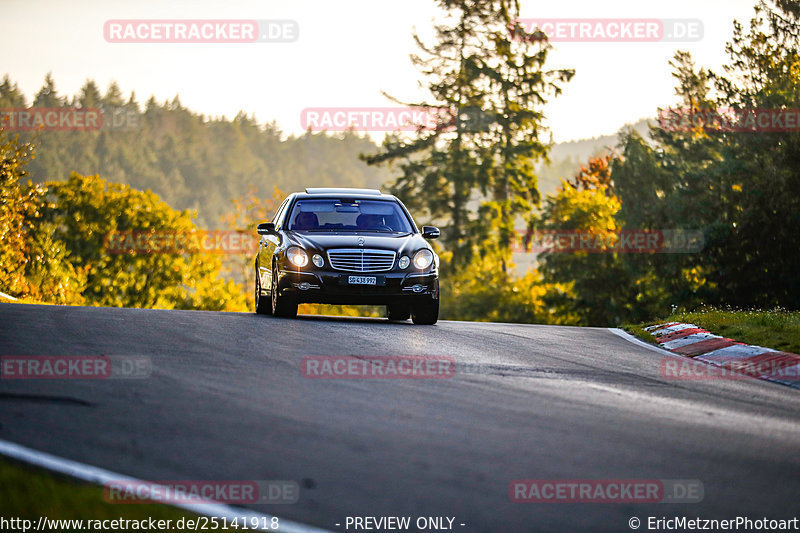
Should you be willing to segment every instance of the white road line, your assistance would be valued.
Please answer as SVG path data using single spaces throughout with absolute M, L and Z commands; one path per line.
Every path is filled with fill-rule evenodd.
M 0 439 L 0 454 L 10 457 L 17 460 L 91 483 L 102 485 L 113 482 L 125 482 L 144 483 L 144 481 L 107 470 L 56 456 Z M 274 515 L 265 514 L 242 508 L 238 508 L 208 500 L 209 503 L 172 503 L 168 504 L 197 514 L 212 517 L 226 518 L 229 522 L 235 518 L 258 519 L 259 523 L 263 524 L 262 520 L 266 520 L 267 526 Z M 279 517 L 279 530 L 283 533 L 329 533 L 328 531 L 308 526 Z M 249 528 L 264 531 L 270 530 L 263 528 Z M 149 481 L 148 485 L 157 486 Z

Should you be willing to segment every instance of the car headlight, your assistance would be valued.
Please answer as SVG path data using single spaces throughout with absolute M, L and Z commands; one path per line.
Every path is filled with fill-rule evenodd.
M 433 254 L 430 250 L 426 249 L 422 249 L 415 254 L 414 259 L 414 263 L 415 267 L 421 270 L 429 267 L 433 261 Z
M 324 264 L 324 260 L 322 256 L 318 254 L 314 254 L 312 257 L 312 261 L 315 266 L 319 268 L 322 268 Z
M 304 267 L 308 262 L 308 257 L 305 251 L 298 247 L 294 246 L 288 248 L 286 252 L 286 256 L 290 262 L 294 265 L 298 267 Z
M 410 264 L 410 260 L 408 256 L 403 256 L 399 259 L 398 264 L 398 268 L 403 269 L 407 268 Z

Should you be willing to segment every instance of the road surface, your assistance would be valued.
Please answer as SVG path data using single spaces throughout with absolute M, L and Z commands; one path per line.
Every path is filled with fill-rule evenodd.
M 343 530 L 347 516 L 455 516 L 454 532 L 627 531 L 630 517 L 790 518 L 800 496 L 800 391 L 761 381 L 674 381 L 660 376 L 660 355 L 599 328 L 451 322 L 425 327 L 373 319 L 306 317 L 290 320 L 252 314 L 0 304 L 0 355 L 96 355 L 147 356 L 152 362 L 152 376 L 143 380 L 0 380 L 0 439 L 146 480 L 296 480 L 300 487 L 300 500 L 294 505 L 252 506 L 256 510 L 330 530 Z M 589 479 L 694 479 L 703 482 L 704 495 L 701 503 L 514 503 L 509 498 L 509 482 L 519 479 L 562 480 Z M 446 379 L 307 379 L 300 373 L 302 357 L 334 355 L 451 356 L 464 371 Z

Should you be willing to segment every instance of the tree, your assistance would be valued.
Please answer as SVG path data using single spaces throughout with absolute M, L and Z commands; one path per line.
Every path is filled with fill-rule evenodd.
M 25 275 L 25 267 L 27 260 L 25 256 L 27 228 L 25 224 L 26 215 L 35 210 L 33 198 L 27 197 L 23 192 L 24 187 L 19 182 L 26 174 L 24 167 L 32 152 L 31 146 L 7 135 L 0 128 L 0 291 L 15 295 L 22 295 L 28 290 Z
M 800 132 L 790 130 L 781 132 L 734 132 L 723 136 L 726 151 L 717 173 L 726 177 L 718 193 L 726 205 L 729 223 L 719 237 L 719 247 L 715 252 L 714 279 L 731 305 L 783 306 L 800 309 L 800 279 L 797 275 L 797 266 L 800 262 L 800 237 L 795 229 L 800 221 L 800 175 L 797 170 L 800 159 Z M 781 110 L 800 108 L 800 6 L 795 2 L 777 0 L 759 2 L 747 30 L 737 24 L 727 49 L 730 59 L 723 75 L 713 75 L 719 104 L 741 109 L 747 108 Z
M 83 108 L 96 108 L 101 104 L 102 100 L 100 91 L 96 83 L 90 79 L 87 80 L 80 90 L 80 94 L 77 100 L 76 104 Z
M 653 147 L 634 134 L 625 135 L 621 147 L 622 158 L 613 165 L 615 188 L 623 204 L 619 217 L 623 224 L 644 225 L 659 229 L 700 229 L 706 238 L 703 253 L 661 254 L 657 257 L 626 258 L 628 264 L 636 264 L 641 276 L 648 273 L 664 280 L 664 287 L 673 303 L 689 307 L 701 303 L 742 307 L 800 307 L 800 281 L 795 271 L 800 258 L 800 239 L 793 229 L 800 220 L 800 178 L 796 170 L 800 155 L 800 135 L 795 131 L 766 132 L 719 128 L 696 122 L 692 127 L 657 127 L 652 130 Z M 748 29 L 736 22 L 732 39 L 727 48 L 730 59 L 722 75 L 696 68 L 688 53 L 679 52 L 672 63 L 680 108 L 672 115 L 690 115 L 701 111 L 797 109 L 800 105 L 800 36 L 796 3 L 759 2 Z
M 79 304 L 84 302 L 81 294 L 85 286 L 85 274 L 67 261 L 67 252 L 63 244 L 52 237 L 53 226 L 42 222 L 41 214 L 44 207 L 43 190 L 30 183 L 23 185 L 20 180 L 27 175 L 25 167 L 34 154 L 33 145 L 19 142 L 18 137 L 10 137 L 0 129 L 0 290 L 18 298 L 62 304 Z
M 245 310 L 245 295 L 233 282 L 221 280 L 222 262 L 219 256 L 200 253 L 116 253 L 108 246 L 110 235 L 133 231 L 190 236 L 197 231 L 189 213 L 174 210 L 149 191 L 141 192 L 124 185 L 108 182 L 96 176 L 82 176 L 73 172 L 67 182 L 48 182 L 46 194 L 49 203 L 43 211 L 43 219 L 55 228 L 54 237 L 65 245 L 72 263 L 78 268 L 86 271 L 86 287 L 83 294 L 89 304 L 106 306 L 174 309 Z
M 614 154 L 607 152 L 601 156 L 591 157 L 586 165 L 581 165 L 579 170 L 569 185 L 576 189 L 583 190 L 589 190 L 604 189 L 608 195 L 612 193 L 611 166 L 610 164 L 615 158 Z
M 568 81 L 573 74 L 570 70 L 543 71 L 549 48 L 547 42 L 518 39 L 519 32 L 513 32 L 519 13 L 518 1 L 510 0 L 439 0 L 439 4 L 448 14 L 448 22 L 436 26 L 435 42 L 430 46 L 414 35 L 420 54 L 412 56 L 412 62 L 419 68 L 432 101 L 409 104 L 417 108 L 450 111 L 453 117 L 429 131 L 419 128 L 411 141 L 397 135 L 387 137 L 380 153 L 364 158 L 371 164 L 400 160 L 401 173 L 392 190 L 417 209 L 422 209 L 444 226 L 443 245 L 452 255 L 452 264 L 457 267 L 468 264 L 477 244 L 495 240 L 493 247 L 509 253 L 515 215 L 528 214 L 539 199 L 533 163 L 546 154 L 546 147 L 541 140 L 543 117 L 540 110 L 550 92 L 559 92 L 559 83 Z M 478 218 L 470 215 L 475 201 L 487 203 Z M 501 254 L 500 261 L 505 266 L 506 257 Z
M 475 188 L 487 188 L 487 169 L 481 166 L 473 136 L 458 124 L 457 118 L 463 109 L 480 109 L 484 96 L 478 86 L 476 58 L 482 46 L 480 28 L 483 18 L 479 11 L 488 7 L 481 1 L 459 2 L 440 0 L 439 5 L 450 13 L 451 24 L 436 24 L 435 29 L 435 42 L 431 45 L 425 43 L 416 33 L 412 36 L 420 52 L 411 56 L 412 62 L 427 80 L 427 88 L 434 101 L 412 103 L 410 107 L 440 115 L 433 129 L 418 128 L 415 138 L 409 140 L 399 135 L 387 136 L 381 152 L 364 158 L 370 164 L 400 160 L 401 175 L 392 186 L 392 191 L 407 203 L 414 211 L 424 213 L 442 226 L 442 243 L 452 254 L 454 264 L 466 264 L 471 253 L 472 241 L 468 239 L 470 223 L 468 205 Z
M 5 108 L 22 108 L 27 107 L 25 96 L 19 89 L 17 83 L 12 83 L 8 74 L 4 74 L 2 83 L 0 83 L 0 107 Z M 1 122 L 0 127 L 2 127 Z
M 563 251 L 556 249 L 541 254 L 540 271 L 545 282 L 566 285 L 570 290 L 549 296 L 550 302 L 562 309 L 562 313 L 578 315 L 583 325 L 600 326 L 616 325 L 629 316 L 626 308 L 635 301 L 636 292 L 617 253 L 609 250 L 581 251 Z M 600 238 L 607 243 L 619 229 L 615 216 L 620 208 L 619 199 L 609 191 L 609 185 L 579 188 L 564 180 L 558 193 L 546 199 L 541 222 L 543 231 L 569 235 L 572 231 L 581 235 L 588 234 L 593 242 Z
M 65 106 L 65 98 L 59 96 L 56 89 L 54 80 L 51 72 L 48 72 L 43 86 L 35 96 L 33 104 L 34 107 L 38 107 L 53 108 Z
M 116 81 L 112 81 L 109 86 L 105 94 L 102 98 L 102 103 L 104 107 L 111 108 L 121 107 L 125 104 L 125 100 L 123 98 L 122 92 Z
M 516 216 L 531 217 L 532 210 L 539 205 L 540 197 L 535 167 L 536 162 L 546 158 L 548 147 L 543 139 L 545 131 L 542 109 L 549 97 L 561 94 L 561 84 L 569 82 L 575 73 L 570 69 L 546 70 L 547 59 L 551 48 L 545 36 L 526 33 L 519 23 L 520 7 L 518 0 L 493 0 L 483 14 L 489 46 L 485 53 L 478 56 L 478 70 L 487 84 L 486 99 L 482 104 L 490 115 L 492 127 L 478 134 L 481 150 L 487 160 L 492 161 L 490 177 L 491 199 L 499 216 L 497 237 L 500 249 L 508 250 L 512 243 Z

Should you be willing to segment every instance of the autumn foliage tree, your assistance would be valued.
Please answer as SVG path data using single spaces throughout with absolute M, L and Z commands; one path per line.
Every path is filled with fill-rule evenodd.
M 118 253 L 109 244 L 109 235 L 118 232 L 143 232 L 190 235 L 198 230 L 189 211 L 175 211 L 151 191 L 138 191 L 126 185 L 112 183 L 95 176 L 83 176 L 73 172 L 66 182 L 46 182 L 45 194 L 48 203 L 41 217 L 55 228 L 54 237 L 65 245 L 71 263 L 86 272 L 86 285 L 83 294 L 89 304 L 106 306 L 175 309 L 244 310 L 246 306 L 244 294 L 234 282 L 222 279 L 222 260 L 220 256 L 202 251 L 181 251 L 171 250 L 166 253 L 142 253 L 141 249 Z
M 135 231 L 190 234 L 198 231 L 189 211 L 175 211 L 150 191 L 139 191 L 126 185 L 109 182 L 96 176 L 83 176 L 73 172 L 67 181 L 49 181 L 42 185 L 22 184 L 26 165 L 34 154 L 34 147 L 0 131 L 0 283 L 0 290 L 23 300 L 50 303 L 174 309 L 244 310 L 246 306 L 244 294 L 232 281 L 222 279 L 222 261 L 220 257 L 203 253 L 115 253 L 108 245 L 108 235 L 114 232 Z
M 18 138 L 9 136 L 0 128 L 0 291 L 24 300 L 45 301 L 61 304 L 79 304 L 85 302 L 81 292 L 85 289 L 85 273 L 79 268 L 75 268 L 68 258 L 68 252 L 64 244 L 53 236 L 54 226 L 43 220 L 42 212 L 46 207 L 42 188 L 21 181 L 27 174 L 25 167 L 33 156 L 35 150 L 31 144 L 20 142 Z

